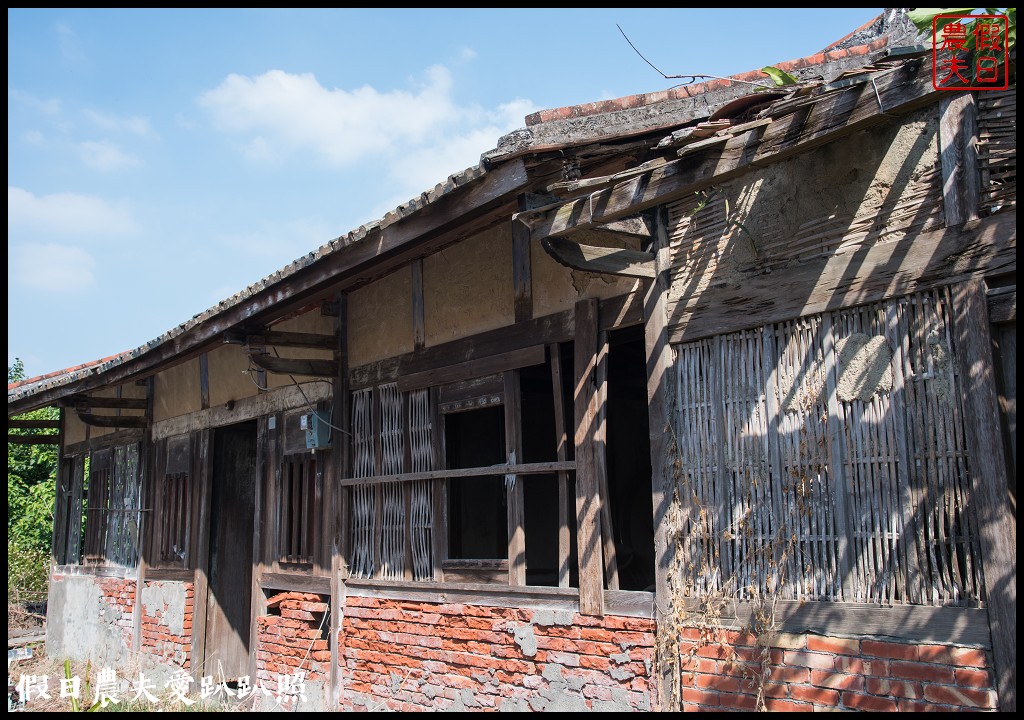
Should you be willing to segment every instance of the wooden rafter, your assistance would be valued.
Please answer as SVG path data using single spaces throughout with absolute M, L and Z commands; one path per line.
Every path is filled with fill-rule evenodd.
M 594 273 L 649 279 L 655 277 L 654 256 L 650 253 L 622 248 L 609 248 L 582 244 L 560 238 L 546 238 L 541 241 L 547 253 L 559 263 L 568 267 Z
M 253 353 L 248 356 L 255 365 L 271 373 L 280 374 L 335 378 L 338 373 L 338 364 L 334 360 L 299 358 L 284 358 L 263 354 Z
M 81 421 L 87 425 L 96 427 L 119 428 L 144 428 L 148 426 L 148 420 L 145 416 L 137 415 L 131 416 L 123 415 L 119 416 L 107 415 L 98 415 L 86 412 L 78 411 L 78 416 Z

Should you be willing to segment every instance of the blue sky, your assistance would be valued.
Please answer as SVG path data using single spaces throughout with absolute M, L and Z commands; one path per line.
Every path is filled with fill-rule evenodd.
M 672 87 L 632 51 L 615 28 L 618 22 L 649 59 L 666 73 L 728 75 L 812 54 L 877 15 L 881 9 L 609 9 L 158 10 L 8 9 L 8 363 L 22 357 L 29 375 L 37 375 L 137 347 L 307 252 L 390 209 L 470 165 L 534 111 Z

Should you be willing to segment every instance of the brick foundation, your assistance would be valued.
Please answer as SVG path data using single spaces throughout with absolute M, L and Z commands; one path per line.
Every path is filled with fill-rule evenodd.
M 126 651 L 132 647 L 133 627 L 133 615 L 136 603 L 136 592 L 137 584 L 135 580 L 97 577 L 95 581 L 100 589 L 101 596 L 104 602 L 117 610 L 114 614 L 116 625 L 119 629 Z
M 645 619 L 611 616 L 592 618 L 566 611 L 542 611 L 465 605 L 393 601 L 348 597 L 339 640 L 343 710 L 386 709 L 394 711 L 500 709 L 587 711 L 592 710 L 648 710 L 651 705 L 650 677 L 654 651 L 654 621 Z
M 143 599 L 141 603 L 142 619 L 140 653 L 156 658 L 164 663 L 186 669 L 190 669 L 192 650 L 192 636 L 194 601 L 194 583 L 162 582 L 144 582 Z M 161 596 L 161 592 L 184 593 L 181 613 L 176 602 L 169 603 Z
M 862 710 L 871 711 L 952 711 L 964 709 L 996 709 L 996 698 L 988 653 L 976 648 L 804 635 L 783 635 L 769 648 L 758 647 L 754 636 L 730 631 L 713 631 L 702 639 L 700 629 L 685 629 L 681 646 L 682 666 L 682 710 L 756 709 L 757 678 L 765 668 L 764 694 L 768 711 Z M 760 664 L 767 652 L 767 665 Z
M 257 678 L 267 690 L 277 692 L 279 675 L 290 675 L 299 670 L 304 671 L 308 695 L 314 686 L 326 686 L 327 670 L 330 665 L 329 639 L 330 635 L 329 598 L 318 594 L 297 592 L 282 592 L 268 599 L 268 614 L 257 618 Z

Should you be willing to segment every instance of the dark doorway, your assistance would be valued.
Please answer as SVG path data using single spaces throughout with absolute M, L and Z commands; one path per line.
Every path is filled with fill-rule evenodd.
M 607 462 L 610 502 L 620 585 L 621 590 L 653 590 L 655 565 L 649 423 L 646 381 L 646 358 L 642 325 L 609 332 L 609 359 L 607 407 Z
M 213 437 L 213 459 L 206 636 L 204 658 L 204 675 L 231 680 L 248 675 L 248 667 L 251 618 L 251 591 L 257 447 L 257 430 L 255 421 L 215 429 Z
M 508 558 L 508 539 L 504 480 L 502 476 L 479 477 L 451 478 L 449 482 L 449 557 L 460 559 L 487 559 Z M 444 423 L 447 467 L 453 469 L 484 467 L 505 462 L 504 410 L 502 406 L 494 406 L 446 415 Z

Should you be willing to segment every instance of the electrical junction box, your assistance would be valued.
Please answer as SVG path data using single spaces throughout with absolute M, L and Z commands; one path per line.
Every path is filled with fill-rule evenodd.
M 328 419 L 317 412 L 313 412 L 304 414 L 300 417 L 300 429 L 305 430 L 306 447 L 309 449 L 318 449 L 330 447 L 330 427 L 328 423 Z

